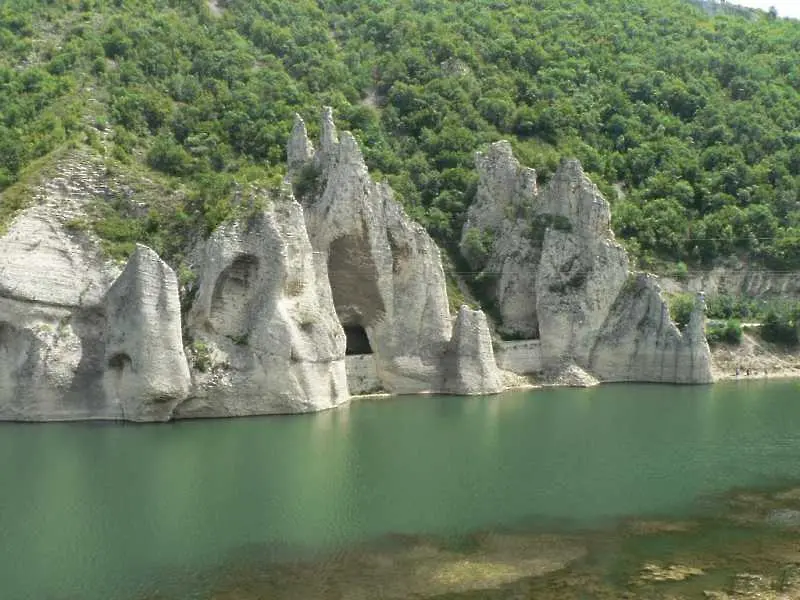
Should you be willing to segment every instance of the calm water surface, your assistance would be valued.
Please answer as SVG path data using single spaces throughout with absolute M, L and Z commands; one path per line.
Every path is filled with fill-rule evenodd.
M 546 522 L 549 527 L 596 527 L 625 516 L 680 516 L 698 509 L 698 499 L 733 488 L 800 480 L 800 388 L 796 382 L 751 382 L 699 387 L 617 385 L 585 390 L 548 390 L 476 398 L 420 397 L 359 401 L 346 408 L 316 415 L 186 422 L 165 425 L 71 424 L 0 424 L 0 598 L 15 600 L 128 600 L 156 590 L 182 589 L 183 597 L 203 597 L 202 580 L 194 575 L 248 554 L 248 548 L 269 549 L 275 559 L 320 553 L 394 533 L 456 535 L 482 528 Z

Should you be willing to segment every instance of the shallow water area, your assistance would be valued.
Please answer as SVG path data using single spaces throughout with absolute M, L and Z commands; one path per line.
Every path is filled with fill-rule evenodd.
M 339 410 L 313 415 L 188 422 L 140 426 L 88 423 L 27 425 L 0 424 L 0 586 L 2 597 L 23 600 L 181 598 L 248 599 L 306 597 L 504 597 L 603 598 L 622 589 L 655 597 L 678 585 L 723 589 L 756 554 L 764 572 L 791 565 L 799 507 L 793 495 L 759 491 L 771 486 L 786 490 L 800 480 L 800 392 L 797 382 L 741 381 L 709 386 L 612 385 L 589 389 L 538 390 L 477 398 L 419 397 L 361 400 Z M 696 563 L 704 574 L 673 582 L 636 579 L 649 560 L 659 569 Z

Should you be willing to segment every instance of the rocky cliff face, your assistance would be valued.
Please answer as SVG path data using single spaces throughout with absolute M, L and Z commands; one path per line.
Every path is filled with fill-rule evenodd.
M 319 150 L 314 152 L 301 119 L 297 118 L 288 150 L 295 189 L 304 206 L 307 229 L 315 254 L 317 269 L 330 282 L 336 314 L 347 332 L 364 332 L 375 358 L 378 376 L 386 390 L 396 393 L 411 393 L 423 391 L 450 391 L 449 384 L 443 383 L 442 372 L 467 368 L 466 364 L 450 361 L 452 326 L 449 313 L 444 274 L 438 248 L 422 227 L 407 217 L 387 185 L 372 181 L 356 141 L 349 132 L 337 133 L 329 108 L 323 112 Z M 474 328 L 483 328 L 482 333 L 471 337 L 471 341 L 482 346 L 464 351 L 484 360 L 480 368 L 487 376 L 472 379 L 469 386 L 456 386 L 459 393 L 493 393 L 501 389 L 492 354 L 488 328 L 482 315 L 467 316 L 465 311 L 463 319 L 472 318 Z M 455 376 L 469 378 L 465 372 Z
M 749 265 L 744 263 L 734 262 L 723 266 L 717 266 L 707 271 L 690 272 L 684 281 L 669 277 L 660 277 L 660 284 L 666 292 L 671 293 L 704 291 L 710 298 L 716 295 L 725 294 L 736 297 L 754 298 L 767 300 L 774 299 L 787 299 L 800 300 L 800 271 L 773 271 L 758 265 Z
M 173 271 L 147 248 L 139 247 L 120 276 L 118 267 L 105 260 L 95 238 L 69 225 L 91 196 L 103 193 L 100 171 L 92 169 L 91 161 L 62 163 L 60 172 L 42 188 L 38 204 L 18 214 L 0 241 L 0 419 L 35 420 L 113 419 L 158 420 L 169 418 L 172 407 L 189 393 L 189 376 L 180 341 L 180 316 L 177 283 Z
M 189 396 L 191 380 L 182 342 L 181 317 L 177 278 L 171 268 L 162 261 L 154 251 L 142 245 L 138 245 L 122 273 L 107 292 L 104 303 L 106 322 L 103 344 L 104 356 L 103 385 L 107 401 L 111 406 L 118 407 L 123 419 L 137 421 L 161 421 L 170 419 L 177 404 Z
M 442 362 L 441 389 L 448 393 L 465 395 L 478 394 L 502 389 L 503 385 L 495 362 L 488 324 L 485 315 L 480 311 L 472 310 L 463 305 L 458 312 L 452 336 Z
M 462 237 L 461 250 L 473 267 L 483 270 L 484 278 L 494 282 L 489 291 L 501 317 L 500 330 L 515 337 L 540 338 L 543 368 L 557 373 L 573 365 L 589 371 L 603 380 L 650 381 L 698 383 L 711 381 L 709 351 L 703 333 L 703 305 L 699 302 L 691 326 L 683 333 L 669 320 L 668 309 L 653 278 L 632 276 L 624 249 L 616 243 L 610 228 L 610 211 L 607 202 L 583 172 L 577 160 L 564 161 L 544 190 L 537 190 L 535 171 L 519 166 L 507 142 L 498 142 L 476 160 L 480 180 L 474 205 L 470 208 Z
M 396 392 L 436 391 L 463 394 L 498 392 L 502 389 L 484 314 L 463 308 L 453 337 L 439 250 L 421 227 L 407 218 L 387 186 L 372 182 L 353 136 L 336 132 L 329 109 L 324 112 L 319 152 L 308 139 L 300 119 L 287 147 L 290 173 L 305 177 L 304 209 L 287 188 L 280 198 L 258 198 L 258 205 L 269 205 L 222 225 L 192 253 L 197 280 L 190 296 L 185 297 L 186 327 L 182 328 L 182 307 L 175 273 L 150 249 L 139 245 L 123 269 L 105 258 L 99 240 L 76 224 L 89 212 L 89 205 L 114 196 L 101 164 L 80 156 L 62 162 L 57 173 L 41 185 L 32 207 L 18 214 L 0 240 L 0 419 L 35 420 L 115 419 L 142 421 L 316 411 L 333 407 L 349 400 L 345 358 L 348 337 L 354 336 L 373 349 L 378 386 Z
M 345 337 L 334 310 L 329 286 L 315 264 L 300 205 L 290 198 L 285 198 L 266 211 L 221 226 L 205 244 L 200 264 L 199 287 L 187 320 L 188 329 L 193 341 L 197 387 L 193 398 L 179 407 L 178 417 L 236 416 L 260 414 L 310 412 L 333 407 L 349 399 L 345 370 Z
M 304 123 L 298 117 L 288 147 L 290 185 L 277 197 L 259 199 L 237 219 L 225 223 L 190 253 L 198 280 L 181 302 L 175 272 L 149 248 L 138 245 L 123 269 L 106 259 L 98 238 L 74 224 L 87 214 L 87 204 L 112 196 L 101 164 L 72 157 L 39 188 L 31 207 L 17 215 L 0 239 L 0 419 L 35 420 L 115 419 L 142 421 L 316 411 L 337 406 L 349 399 L 345 354 L 372 353 L 369 360 L 360 359 L 361 386 L 398 393 L 434 392 L 458 394 L 496 393 L 503 388 L 485 314 L 465 307 L 451 320 L 439 250 L 423 228 L 408 218 L 386 185 L 372 181 L 356 141 L 350 133 L 338 134 L 329 108 L 324 112 L 318 149 L 308 139 Z M 594 381 L 588 371 L 602 379 L 695 382 L 711 380 L 701 299 L 686 332 L 677 331 L 652 277 L 630 275 L 626 255 L 609 230 L 609 207 L 575 161 L 565 162 L 545 189 L 537 190 L 535 171 L 519 167 L 508 144 L 499 143 L 477 158 L 481 184 L 465 228 L 463 251 L 474 267 L 497 279 L 493 292 L 507 332 L 538 338 L 536 363 L 561 374 L 560 382 Z

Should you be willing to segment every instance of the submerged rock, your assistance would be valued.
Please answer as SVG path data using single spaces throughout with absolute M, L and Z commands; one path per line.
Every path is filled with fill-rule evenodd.
M 698 568 L 681 565 L 675 565 L 661 566 L 657 564 L 649 563 L 643 566 L 634 583 L 655 583 L 684 581 L 684 580 L 704 574 L 703 570 Z
M 213 597 L 222 600 L 253 600 L 265 598 L 276 600 L 347 598 L 378 598 L 385 599 L 430 598 L 462 594 L 501 593 L 509 585 L 518 584 L 559 571 L 584 557 L 587 551 L 584 542 L 567 536 L 538 535 L 485 534 L 475 537 L 471 550 L 462 552 L 448 548 L 441 540 L 410 537 L 404 541 L 380 540 L 384 546 L 345 549 L 316 561 L 269 564 L 260 569 L 242 572 L 235 569 L 215 591 Z
M 501 317 L 499 331 L 515 337 L 540 338 L 541 361 L 545 372 L 559 372 L 572 364 L 604 381 L 640 381 L 690 383 L 712 382 L 710 352 L 704 336 L 704 304 L 700 296 L 687 331 L 681 332 L 669 317 L 667 305 L 653 276 L 630 273 L 628 257 L 610 229 L 610 207 L 576 160 L 564 161 L 544 189 L 537 189 L 535 171 L 520 166 L 507 142 L 498 142 L 476 157 L 479 180 L 475 203 L 470 207 L 462 235 L 461 251 L 472 266 L 494 282 L 489 291 Z

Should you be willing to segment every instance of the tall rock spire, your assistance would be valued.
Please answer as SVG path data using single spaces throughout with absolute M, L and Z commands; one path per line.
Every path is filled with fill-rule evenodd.
M 314 147 L 308 136 L 306 126 L 304 121 L 300 115 L 296 113 L 295 115 L 293 128 L 287 144 L 287 164 L 289 173 L 293 173 L 297 171 L 314 157 L 315 151 Z

